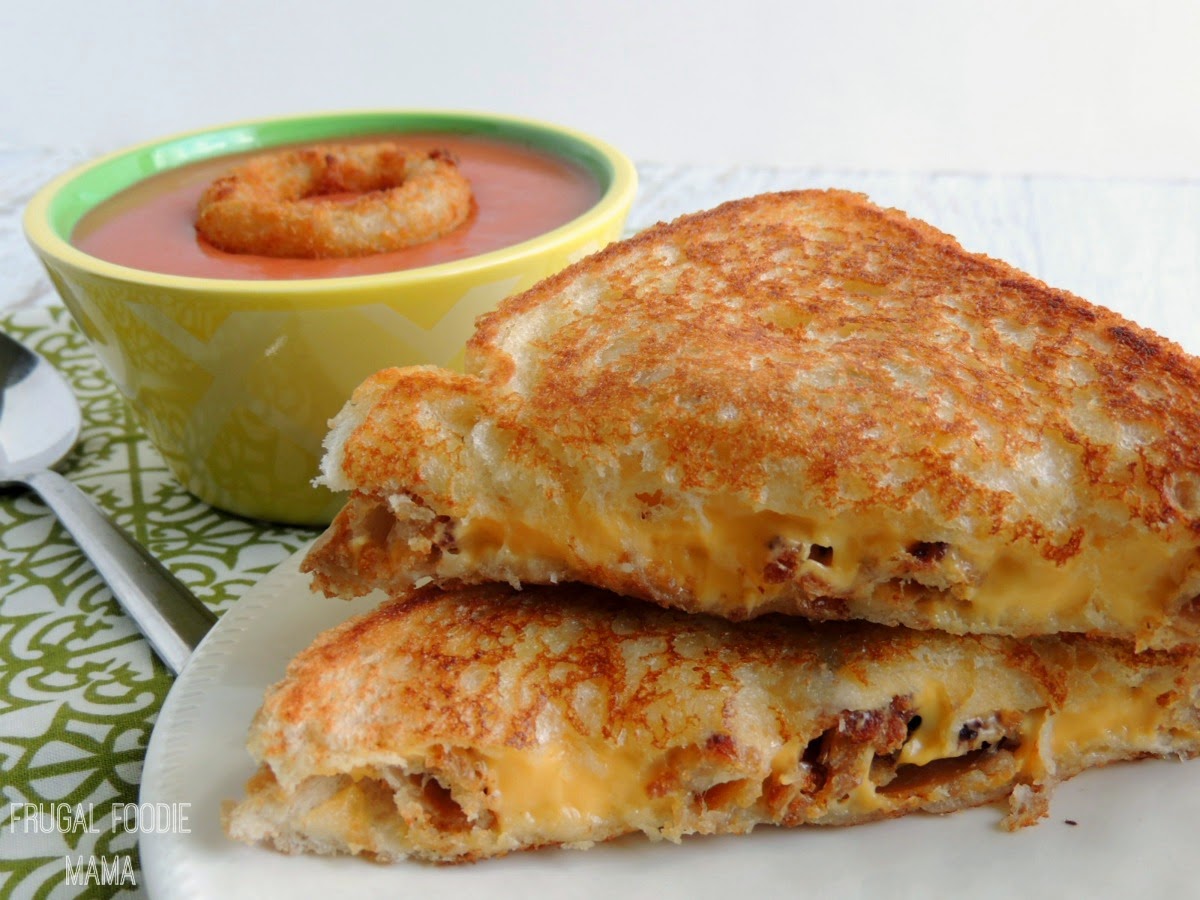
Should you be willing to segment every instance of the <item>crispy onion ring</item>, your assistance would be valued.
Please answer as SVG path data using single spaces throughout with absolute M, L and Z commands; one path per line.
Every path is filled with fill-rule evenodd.
M 287 258 L 327 258 L 360 256 L 400 249 L 436 239 L 463 225 L 472 210 L 471 186 L 447 150 L 419 151 L 395 142 L 317 146 L 263 155 L 251 159 L 214 181 L 201 196 L 195 225 L 199 234 L 215 247 L 228 252 Z

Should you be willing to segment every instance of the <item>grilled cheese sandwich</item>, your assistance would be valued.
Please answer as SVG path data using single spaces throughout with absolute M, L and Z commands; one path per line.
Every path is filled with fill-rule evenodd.
M 320 636 L 270 691 L 252 726 L 249 747 L 260 765 L 242 800 L 226 809 L 225 827 L 232 837 L 289 851 L 362 854 L 384 861 L 408 857 L 445 862 L 474 860 L 547 844 L 582 847 L 629 832 L 676 841 L 687 834 L 744 833 L 759 825 L 852 824 L 919 811 L 943 812 L 1008 798 L 1007 827 L 1031 824 L 1044 814 L 1054 785 L 1088 767 L 1144 755 L 1191 756 L 1200 748 L 1194 650 L 1132 652 L 1124 643 L 1071 636 L 1025 639 L 949 635 L 858 623 L 817 623 L 777 615 L 742 624 L 666 610 L 575 584 L 525 590 L 489 585 L 399 598 Z
M 483 316 L 468 347 L 466 375 L 429 368 L 390 369 L 367 379 L 332 425 L 323 466 L 324 483 L 352 497 L 305 562 L 318 587 L 335 596 L 406 590 L 426 578 L 445 586 L 492 581 L 522 584 L 580 581 L 671 607 L 741 619 L 778 611 L 818 619 L 859 619 L 923 629 L 1022 636 L 1073 631 L 1135 641 L 1140 649 L 1200 640 L 1200 363 L 1160 336 L 992 259 L 966 252 L 947 234 L 849 193 L 807 191 L 754 197 L 662 225 L 582 261 Z

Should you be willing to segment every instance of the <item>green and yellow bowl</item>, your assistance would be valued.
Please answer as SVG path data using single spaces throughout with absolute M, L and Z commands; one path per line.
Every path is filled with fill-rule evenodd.
M 624 154 L 593 138 L 559 126 L 505 116 L 435 111 L 365 111 L 246 122 L 168 138 L 118 152 L 61 175 L 35 195 L 24 214 L 25 232 L 60 295 L 176 476 L 189 491 L 210 504 L 241 515 L 294 524 L 319 525 L 328 521 L 345 499 L 313 486 L 328 421 L 364 377 L 385 366 L 427 364 L 459 366 L 476 318 L 506 296 L 522 290 L 619 236 L 636 191 L 636 172 Z M 74 226 L 95 205 L 149 176 L 200 160 L 280 145 L 419 131 L 489 136 L 552 153 L 585 168 L 600 182 L 601 199 L 569 223 L 522 243 L 453 262 L 385 274 L 308 280 L 256 281 L 173 276 L 115 265 L 80 251 L 69 242 Z

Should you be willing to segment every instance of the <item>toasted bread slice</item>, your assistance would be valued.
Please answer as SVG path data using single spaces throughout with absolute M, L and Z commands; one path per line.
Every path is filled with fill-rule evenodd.
M 296 852 L 367 854 L 378 859 L 472 860 L 545 844 L 581 847 L 629 832 L 673 840 L 690 833 L 745 833 L 758 824 L 851 824 L 923 810 L 938 812 L 1009 798 L 1008 827 L 1031 824 L 1044 814 L 1053 784 L 1087 767 L 1144 755 L 1193 755 L 1200 746 L 1194 650 L 1133 652 L 1127 644 L 1074 636 L 1025 639 L 947 635 L 860 623 L 815 623 L 780 615 L 743 623 L 663 609 L 575 584 L 524 590 L 488 585 L 400 598 L 324 634 L 294 660 L 254 720 L 248 746 L 261 765 L 240 802 L 226 808 L 225 828 L 232 837 Z
M 575 579 L 666 605 L 739 619 L 772 611 L 970 633 L 1025 635 L 1068 631 L 1135 639 L 1141 648 L 1200 640 L 1200 363 L 1173 344 L 1105 310 L 1047 286 L 996 260 L 968 253 L 930 226 L 841 191 L 757 196 L 659 226 L 586 259 L 482 317 L 468 349 L 467 375 L 423 368 L 383 371 L 363 384 L 332 426 L 323 473 L 329 487 L 355 493 L 305 564 L 325 592 L 353 596 L 378 586 L 398 591 L 427 576 L 444 585 L 492 580 L 545 583 Z

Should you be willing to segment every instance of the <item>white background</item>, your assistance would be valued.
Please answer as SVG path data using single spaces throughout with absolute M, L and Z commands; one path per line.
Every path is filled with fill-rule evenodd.
M 544 0 L 325 0 L 292 4 L 255 0 L 3 1 L 0 25 L 5 38 L 0 61 L 0 141 L 11 146 L 71 146 L 93 151 L 247 117 L 359 107 L 443 107 L 515 113 L 569 124 L 610 140 L 640 161 L 780 164 L 888 171 L 945 171 L 1200 178 L 1200 1 L 1147 2 L 969 2 L 701 0 L 692 3 L 598 0 L 585 4 Z

